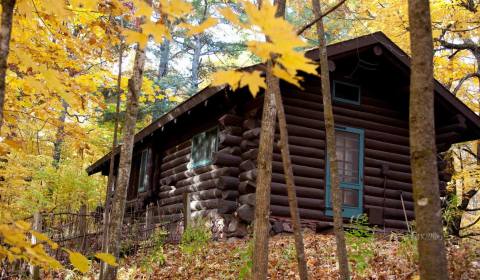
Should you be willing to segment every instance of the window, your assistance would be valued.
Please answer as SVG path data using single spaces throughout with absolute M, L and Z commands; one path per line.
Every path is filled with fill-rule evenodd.
M 345 127 L 336 127 L 335 133 L 336 141 L 336 145 L 337 169 L 342 193 L 343 209 L 342 213 L 344 217 L 350 217 L 358 215 L 363 212 L 363 159 L 364 137 L 364 131 L 360 129 Z M 327 158 L 326 171 L 327 176 L 326 193 L 326 215 L 332 215 L 332 200 L 330 186 L 330 178 L 329 163 Z
M 216 127 L 196 135 L 192 139 L 191 168 L 195 168 L 207 165 L 209 165 L 212 161 L 214 153 L 217 151 L 217 134 L 218 130 Z
M 360 86 L 343 82 L 337 81 L 333 81 L 333 99 L 337 101 L 359 105 L 360 103 L 360 98 L 361 94 L 360 90 Z
M 146 189 L 149 183 L 149 178 L 148 169 L 147 171 L 150 155 L 150 149 L 146 149 L 142 151 L 141 155 L 140 170 L 138 182 L 138 187 L 137 189 L 138 193 L 146 191 Z

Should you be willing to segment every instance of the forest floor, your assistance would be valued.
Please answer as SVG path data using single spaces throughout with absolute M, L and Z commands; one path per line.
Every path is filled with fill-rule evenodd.
M 122 260 L 119 272 L 119 279 L 244 279 L 251 266 L 250 258 L 252 243 L 247 239 L 217 242 L 212 240 L 193 253 L 178 245 L 165 245 L 159 250 L 139 252 Z M 418 268 L 416 264 L 416 251 L 414 239 L 398 235 L 379 236 L 359 237 L 349 239 L 349 254 L 352 261 L 353 279 L 418 279 Z M 337 273 L 335 253 L 335 240 L 333 235 L 317 234 L 310 232 L 306 232 L 304 238 L 309 272 L 311 279 L 337 279 Z M 480 242 L 470 239 L 459 240 L 451 239 L 447 241 L 450 279 L 480 279 Z M 295 251 L 292 235 L 281 234 L 270 238 L 269 273 L 269 279 L 298 279 L 295 257 Z M 83 279 L 95 279 L 93 274 Z

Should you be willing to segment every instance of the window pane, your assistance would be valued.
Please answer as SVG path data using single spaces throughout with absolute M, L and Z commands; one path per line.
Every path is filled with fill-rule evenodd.
M 358 103 L 360 100 L 360 89 L 359 87 L 355 85 L 351 85 L 335 81 L 334 82 L 334 97 L 353 102 Z
M 217 150 L 217 128 L 195 135 L 192 139 L 192 166 L 195 167 L 204 166 L 210 164 L 212 160 L 214 154 Z
M 336 152 L 338 164 L 338 171 L 339 177 L 341 182 L 352 183 L 358 183 L 359 181 L 358 171 L 359 167 L 359 135 L 355 133 L 344 131 L 336 130 Z
M 343 197 L 343 205 L 353 207 L 357 207 L 358 205 L 358 190 L 346 189 L 342 189 Z
M 149 158 L 149 149 L 142 151 L 141 159 L 140 170 L 140 171 L 138 187 L 138 192 L 144 192 L 148 184 L 149 179 L 147 169 Z

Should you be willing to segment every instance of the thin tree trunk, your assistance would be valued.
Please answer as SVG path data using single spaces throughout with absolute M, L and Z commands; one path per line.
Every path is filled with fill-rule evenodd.
M 336 241 L 336 251 L 339 267 L 340 279 L 350 279 L 349 273 L 348 260 L 345 237 L 343 228 L 342 205 L 342 198 L 339 179 L 337 172 L 336 146 L 334 120 L 331 98 L 328 64 L 328 60 L 324 30 L 323 19 L 316 22 L 319 45 L 319 55 L 321 72 L 322 94 L 324 109 L 324 114 L 326 137 L 326 142 L 327 158 L 329 162 L 330 174 L 330 185 L 332 196 L 332 201 L 334 225 L 334 230 Z M 321 13 L 321 8 L 319 0 L 312 0 L 312 4 L 314 11 L 315 17 L 320 17 Z
M 308 271 L 305 256 L 303 239 L 297 200 L 295 183 L 293 170 L 291 160 L 288 139 L 288 133 L 286 119 L 280 87 L 278 91 L 274 91 L 275 102 L 277 106 L 277 115 L 280 133 L 280 137 L 278 145 L 280 149 L 281 153 L 285 180 L 287 187 L 288 200 L 289 204 L 292 223 L 295 242 L 296 253 L 299 275 L 301 280 L 305 280 L 308 279 Z M 277 15 L 284 17 L 285 11 L 285 1 L 282 1 L 277 8 Z
M 168 72 L 168 66 L 170 50 L 170 41 L 165 38 L 161 45 L 160 46 L 160 58 L 158 70 L 157 78 L 160 79 L 166 76 Z
M 56 168 L 58 169 L 61 158 L 62 146 L 64 142 L 65 132 L 65 123 L 68 106 L 67 102 L 63 99 L 62 100 L 62 106 L 63 108 L 58 119 L 59 123 L 56 134 L 55 138 L 53 154 L 53 160 L 52 165 Z
M 135 127 L 138 111 L 138 99 L 141 92 L 143 74 L 146 56 L 144 50 L 137 45 L 132 77 L 128 83 L 128 90 L 125 123 L 123 135 L 123 143 L 121 147 L 117 181 L 116 187 L 111 205 L 111 210 L 108 233 L 107 252 L 112 254 L 118 258 L 121 237 L 121 231 L 123 223 L 127 193 L 131 167 L 133 147 L 134 143 Z M 105 273 L 104 278 L 110 280 L 116 278 L 116 268 L 108 266 Z
M 266 80 L 267 87 L 265 91 L 263 107 L 259 150 L 257 158 L 257 163 L 258 173 L 256 183 L 255 205 L 254 226 L 254 248 L 252 274 L 252 279 L 267 279 L 268 273 L 268 248 L 269 226 L 270 199 L 273 149 L 275 133 L 276 115 L 277 110 L 275 98 L 276 91 L 280 95 L 279 79 L 272 74 L 273 63 L 270 59 L 267 63 Z M 281 0 L 277 2 L 277 8 L 276 17 L 283 17 L 285 10 L 285 0 Z M 258 1 L 259 9 L 263 1 Z
M 414 208 L 417 228 L 420 275 L 421 279 L 448 279 L 447 262 L 442 227 L 442 216 L 439 191 L 439 183 L 437 166 L 434 119 L 433 48 L 429 0 L 408 0 L 411 49 L 412 54 L 411 67 L 410 96 L 410 145 L 413 193 L 415 203 Z
M 202 44 L 200 38 L 201 35 L 198 35 L 194 37 L 194 53 L 192 59 L 191 80 L 191 88 L 193 93 L 197 92 L 199 81 L 199 72 L 201 61 L 201 54 Z
M 102 240 L 102 250 L 106 253 L 108 238 L 108 230 L 110 211 L 111 197 L 114 189 L 115 175 L 114 176 L 115 170 L 114 171 L 115 163 L 115 150 L 118 144 L 118 138 L 119 118 L 121 98 L 122 89 L 121 88 L 122 71 L 123 59 L 123 54 L 124 46 L 121 42 L 119 53 L 119 62 L 117 80 L 116 110 L 115 115 L 114 131 L 111 154 L 110 159 L 109 172 L 107 184 L 106 199 L 105 203 L 104 218 Z M 102 263 L 100 274 L 100 279 L 103 279 L 103 274 L 107 266 L 106 263 Z
M 5 92 L 6 88 L 6 81 L 7 63 L 9 51 L 9 46 L 11 35 L 12 26 L 13 12 L 16 0 L 2 0 L 1 3 L 2 10 L 1 14 L 0 37 L 0 132 L 3 125 L 4 115 Z

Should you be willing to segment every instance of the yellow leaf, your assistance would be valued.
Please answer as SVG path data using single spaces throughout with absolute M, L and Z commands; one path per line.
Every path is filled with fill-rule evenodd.
M 30 229 L 31 225 L 28 223 L 24 221 L 16 221 L 15 224 L 18 228 L 22 230 L 27 231 Z
M 152 16 L 153 10 L 151 6 L 146 3 L 146 1 L 142 0 L 135 0 L 134 2 L 136 10 L 135 13 L 135 15 L 140 16 L 144 16 L 148 19 Z
M 95 257 L 108 264 L 112 266 L 118 266 L 118 265 L 114 256 L 112 255 L 111 254 L 98 252 L 98 253 L 95 254 Z
M 148 35 L 131 30 L 127 29 L 123 29 L 122 33 L 125 37 L 127 44 L 130 44 L 139 43 L 139 46 L 143 49 L 147 45 L 148 41 Z
M 233 91 L 241 87 L 248 86 L 251 94 L 255 97 L 260 89 L 260 87 L 266 88 L 265 80 L 261 75 L 260 71 L 247 72 L 233 71 L 220 71 L 212 75 L 212 85 L 215 86 L 226 84 L 229 84 L 232 88 Z
M 294 75 L 292 75 L 288 72 L 280 67 L 279 65 L 275 65 L 273 69 L 273 74 L 277 77 L 286 81 L 297 86 L 297 87 L 301 88 L 301 87 L 299 83 L 299 79 Z
M 153 36 L 154 40 L 158 43 L 160 43 L 163 41 L 163 37 L 167 38 L 167 39 L 171 40 L 171 36 L 169 31 L 167 27 L 163 24 L 158 22 L 156 23 L 149 21 L 141 26 L 142 29 L 142 33 Z
M 192 10 L 192 6 L 188 3 L 183 1 L 177 0 L 160 0 L 160 5 L 161 13 L 163 14 L 167 14 L 174 17 L 179 17 L 184 15 L 188 13 Z
M 246 29 L 250 27 L 246 24 L 242 23 L 234 12 L 229 8 L 222 8 L 224 9 L 219 9 L 220 14 L 222 14 L 222 16 L 233 24 Z
M 77 252 L 69 251 L 71 250 L 66 250 L 69 254 L 69 259 L 72 265 L 78 270 L 82 273 L 84 273 L 88 271 L 90 267 L 90 266 L 89 262 L 87 258 L 81 254 Z
M 199 25 L 196 26 L 187 24 L 185 23 L 179 25 L 179 26 L 187 29 L 187 35 L 189 36 L 193 36 L 201 33 L 205 30 L 217 24 L 218 22 L 218 20 L 213 18 L 208 18 L 208 19 L 204 21 Z

